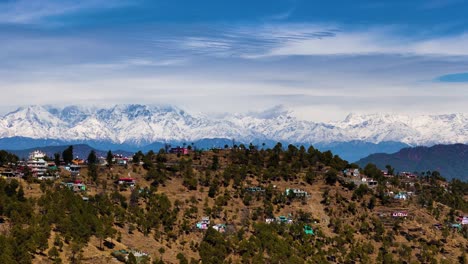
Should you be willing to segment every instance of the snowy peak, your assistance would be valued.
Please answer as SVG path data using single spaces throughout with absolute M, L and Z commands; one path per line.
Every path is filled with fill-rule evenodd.
M 415 145 L 430 145 L 440 143 L 466 143 L 468 138 L 468 116 L 465 114 L 460 114 L 438 115 L 425 115 L 413 116 L 398 114 L 378 114 L 362 115 L 352 114 L 348 115 L 344 121 L 336 123 L 336 126 L 346 131 L 357 139 L 377 143 L 383 141 L 398 141 Z
M 67 125 L 67 124 L 49 112 L 44 107 L 38 106 L 30 106 L 17 109 L 17 110 L 6 115 L 4 118 L 0 119 L 0 137 L 10 137 L 18 135 L 34 138 L 41 138 L 49 132 L 56 133 L 58 129 Z
M 203 114 L 192 115 L 181 109 L 171 106 L 161 106 L 130 104 L 103 108 L 76 106 L 68 106 L 61 108 L 49 106 L 32 106 L 20 108 L 0 118 L 0 137 L 9 137 L 20 136 L 38 139 L 81 140 L 95 140 L 132 144 L 137 146 L 164 141 L 192 141 L 208 138 L 224 138 L 247 142 L 258 140 L 269 140 L 296 143 L 313 143 L 346 142 L 356 140 L 374 143 L 389 141 L 401 142 L 412 145 L 430 145 L 438 143 L 468 143 L 468 119 L 466 114 L 428 115 L 413 116 L 397 114 L 372 114 L 366 115 L 350 114 L 342 122 L 318 123 L 298 119 L 289 111 L 281 106 L 259 112 L 245 114 L 226 115 L 221 118 L 211 118 Z

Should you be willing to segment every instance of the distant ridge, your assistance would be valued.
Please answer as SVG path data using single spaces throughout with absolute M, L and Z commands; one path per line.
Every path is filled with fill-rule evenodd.
M 468 180 L 468 145 L 462 144 L 454 144 L 450 145 L 437 145 L 430 147 L 423 147 L 405 148 L 393 154 L 373 154 L 356 162 L 362 167 L 370 163 L 376 164 L 378 167 L 383 168 L 388 164 L 394 167 L 396 171 L 419 172 L 423 172 L 437 170 L 445 177 L 449 179 L 456 178 L 464 180 Z
M 151 144 L 139 147 L 134 145 L 126 144 L 119 144 L 110 142 L 89 140 L 83 141 L 78 140 L 74 141 L 50 140 L 35 139 L 20 137 L 0 139 L 0 149 L 10 150 L 11 152 L 22 153 L 26 150 L 47 148 L 48 147 L 62 147 L 72 145 L 88 145 L 90 148 L 104 150 L 121 151 L 131 153 L 139 151 L 147 152 L 151 150 L 157 152 L 167 144 L 173 147 L 180 146 L 188 146 L 193 144 L 194 148 L 199 149 L 224 148 L 226 145 L 230 147 L 234 144 L 243 144 L 247 146 L 251 143 L 258 148 L 272 148 L 278 141 L 266 140 L 262 141 L 258 140 L 253 142 L 242 142 L 230 139 L 223 138 L 203 139 L 192 142 L 176 142 L 172 141 L 166 142 L 155 142 Z M 393 153 L 409 145 L 398 142 L 381 142 L 377 144 L 360 141 L 353 141 L 349 142 L 342 142 L 320 143 L 312 145 L 321 151 L 325 151 L 329 150 L 343 158 L 351 162 L 356 161 L 373 153 L 379 152 L 384 153 Z M 303 145 L 308 148 L 311 144 L 307 143 L 303 144 L 299 143 L 298 145 Z M 286 147 L 290 143 L 286 142 L 280 142 Z
M 61 146 L 55 146 L 39 147 L 27 149 L 19 150 L 7 150 L 7 151 L 16 155 L 21 159 L 27 159 L 30 153 L 35 150 L 39 150 L 47 154 L 49 158 L 54 158 L 54 153 L 58 153 L 62 154 L 63 151 L 71 145 L 63 145 Z M 105 157 L 108 151 L 109 150 L 100 150 L 93 148 L 88 145 L 84 144 L 73 145 L 73 150 L 74 156 L 82 159 L 86 159 L 91 151 L 95 150 L 97 155 Z M 121 154 L 125 156 L 131 156 L 135 153 L 124 151 L 117 150 L 112 152 L 115 154 Z

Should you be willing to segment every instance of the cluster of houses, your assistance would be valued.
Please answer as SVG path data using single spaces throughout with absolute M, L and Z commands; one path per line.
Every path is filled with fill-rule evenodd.
M 279 216 L 276 218 L 266 218 L 265 221 L 267 224 L 278 223 L 292 224 L 293 222 L 293 220 L 291 216 L 290 215 L 288 216 Z
M 46 161 L 46 154 L 43 152 L 37 150 L 30 153 L 27 161 L 22 161 L 18 162 L 18 166 L 17 166 L 16 170 L 7 171 L 5 172 L 1 172 L 0 175 L 4 178 L 20 177 L 24 177 L 28 170 L 32 176 L 38 179 L 53 179 L 57 176 L 57 172 L 58 168 L 54 162 Z
M 198 222 L 196 223 L 195 227 L 199 230 L 207 230 L 210 226 L 215 230 L 221 233 L 225 233 L 227 229 L 227 225 L 225 224 L 216 224 L 212 226 L 211 225 L 210 218 L 208 217 L 202 217 L 202 219 Z
M 392 199 L 399 200 L 406 200 L 410 198 L 413 194 L 413 192 L 405 192 L 401 191 L 395 194 L 394 192 L 390 191 L 390 192 L 386 194 L 394 198 Z
M 190 151 L 188 148 L 182 147 L 177 147 L 175 148 L 171 148 L 169 151 L 169 153 L 174 154 L 187 155 L 191 152 Z
M 359 169 L 345 169 L 342 174 L 348 178 L 344 179 L 349 182 L 353 182 L 354 184 L 358 186 L 362 184 L 366 185 L 370 187 L 374 187 L 377 186 L 378 182 L 371 178 L 369 178 L 362 174 L 361 173 Z
M 268 224 L 278 223 L 281 224 L 281 223 L 288 224 L 293 224 L 294 221 L 293 220 L 291 216 L 291 215 L 287 216 L 279 216 L 276 218 L 266 218 L 265 221 Z M 315 233 L 311 226 L 307 225 L 304 225 L 303 230 L 305 234 L 310 235 L 315 235 Z
M 407 172 L 400 172 L 398 175 L 398 176 L 403 177 L 405 177 L 411 179 L 416 179 L 417 177 L 418 176 L 413 173 Z
M 360 173 L 359 169 L 345 169 L 343 172 L 344 175 L 350 177 L 360 177 Z
M 449 227 L 453 229 L 458 231 L 462 230 L 462 229 L 464 225 L 468 225 L 468 216 L 460 216 L 458 217 L 457 218 L 455 223 L 453 223 L 449 224 Z M 443 225 L 439 223 L 435 224 L 434 223 L 434 228 L 439 230 L 442 229 Z
M 85 192 L 86 190 L 86 186 L 83 182 L 79 180 L 75 180 L 75 181 L 66 182 L 62 182 L 62 185 L 71 190 L 75 192 Z
M 131 254 L 136 258 L 137 262 L 138 263 L 142 262 L 142 259 L 150 257 L 151 256 L 147 253 L 139 250 L 132 249 L 130 250 L 126 250 L 122 249 L 123 250 L 118 250 L 111 253 L 112 256 L 123 262 L 127 263 L 129 260 L 129 255 Z
M 284 194 L 289 197 L 300 198 L 302 197 L 306 198 L 310 196 L 306 191 L 300 189 L 292 188 L 287 188 L 284 193 Z M 249 187 L 245 188 L 245 191 L 251 193 L 256 194 L 265 192 L 265 189 L 261 187 L 255 186 L 251 187 Z

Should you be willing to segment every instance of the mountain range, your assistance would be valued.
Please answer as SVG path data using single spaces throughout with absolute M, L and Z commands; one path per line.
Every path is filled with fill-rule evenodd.
M 375 114 L 365 115 L 351 114 L 341 121 L 325 123 L 306 121 L 294 117 L 292 113 L 281 108 L 275 108 L 264 112 L 243 114 L 227 114 L 221 117 L 212 117 L 202 114 L 190 114 L 183 110 L 173 106 L 133 105 L 117 105 L 106 108 L 75 106 L 58 107 L 50 106 L 34 106 L 22 107 L 0 118 L 0 148 L 11 149 L 21 149 L 39 146 L 73 144 L 85 143 L 100 149 L 121 149 L 131 151 L 153 147 L 158 149 L 165 143 L 176 144 L 193 143 L 202 148 L 216 146 L 221 147 L 225 144 L 240 143 L 262 145 L 271 145 L 278 142 L 319 146 L 319 150 L 330 149 L 352 161 L 376 152 L 395 152 L 406 146 L 463 143 L 468 143 L 468 115 L 462 114 L 412 116 L 395 114 Z
M 464 180 L 468 180 L 468 145 L 462 144 L 454 144 L 452 145 L 437 145 L 430 147 L 423 147 L 405 148 L 393 154 L 385 154 L 383 153 L 373 154 L 365 158 L 358 161 L 357 164 L 363 167 L 369 163 L 375 164 L 383 170 L 388 163 L 395 168 L 395 171 L 404 172 L 414 172 L 439 171 L 441 175 L 449 179 L 456 178 Z

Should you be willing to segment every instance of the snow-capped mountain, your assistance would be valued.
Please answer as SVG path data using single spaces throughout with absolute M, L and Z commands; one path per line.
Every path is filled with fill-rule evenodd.
M 331 123 L 317 123 L 298 119 L 285 110 L 272 113 L 237 115 L 227 115 L 222 118 L 211 118 L 204 115 L 192 115 L 178 108 L 142 105 L 117 105 L 110 108 L 99 108 L 75 106 L 60 108 L 48 106 L 32 106 L 20 108 L 0 118 L 0 138 L 19 137 L 38 139 L 53 139 L 67 141 L 87 140 L 106 141 L 118 144 L 129 144 L 141 146 L 155 142 L 185 141 L 189 142 L 210 138 L 218 138 L 235 139 L 241 142 L 248 142 L 265 140 L 280 141 L 295 143 L 312 143 L 360 141 L 375 143 L 390 141 L 400 142 L 412 145 L 430 145 L 438 143 L 468 143 L 468 116 L 464 114 L 414 116 L 383 114 L 361 115 L 351 114 L 344 121 Z

